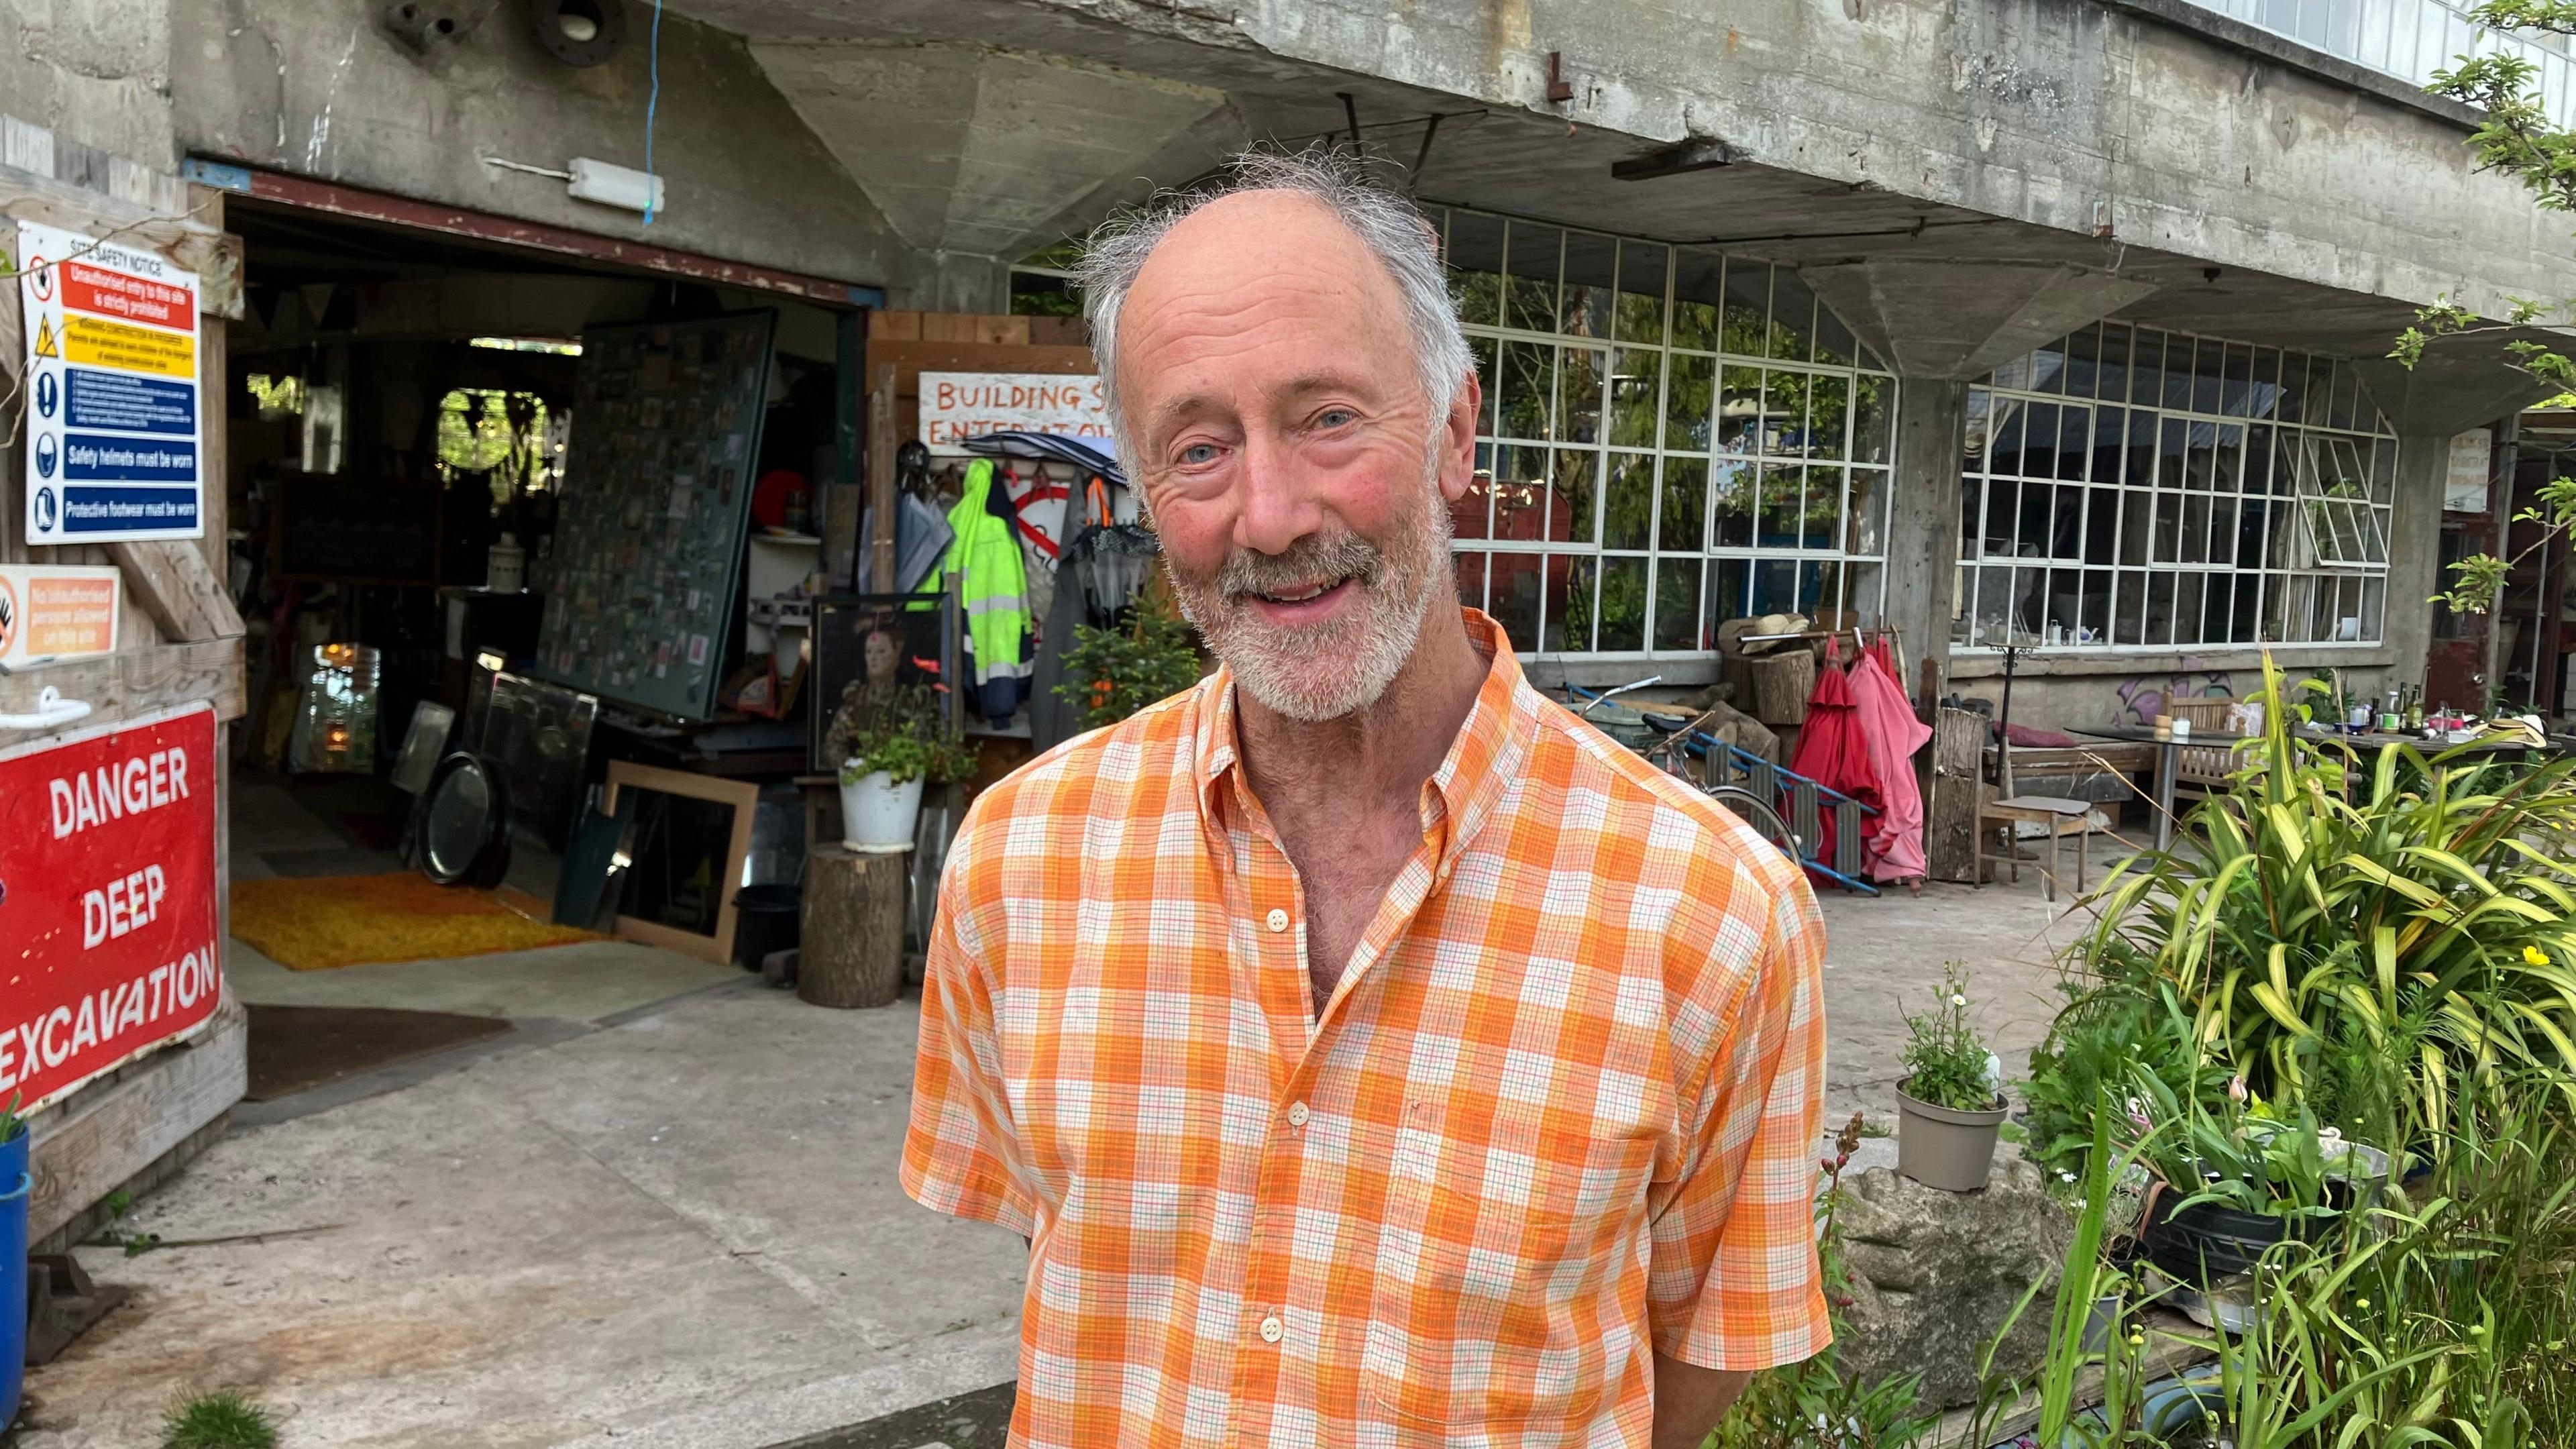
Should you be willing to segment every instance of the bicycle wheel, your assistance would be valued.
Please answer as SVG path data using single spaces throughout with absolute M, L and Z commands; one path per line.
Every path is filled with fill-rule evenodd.
M 1803 858 L 1802 845 L 1776 809 L 1751 790 L 1736 785 L 1720 785 L 1707 790 L 1708 795 L 1733 810 L 1773 844 L 1794 859 Z

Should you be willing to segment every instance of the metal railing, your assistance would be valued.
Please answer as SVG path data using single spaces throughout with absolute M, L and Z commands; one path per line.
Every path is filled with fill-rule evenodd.
M 2445 0 L 2191 0 L 2200 7 L 2418 86 L 2429 84 L 2435 71 L 2453 67 L 2461 56 L 2497 52 L 2518 52 L 2534 63 L 2547 116 L 2560 127 L 2576 123 L 2576 66 L 2557 37 L 2528 37 L 2481 28 L 2468 18 L 2465 7 Z

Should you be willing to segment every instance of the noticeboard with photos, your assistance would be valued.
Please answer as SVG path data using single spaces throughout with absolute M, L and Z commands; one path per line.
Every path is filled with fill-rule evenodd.
M 713 712 L 740 585 L 752 483 L 767 395 L 775 312 L 762 310 L 689 321 L 595 328 L 585 332 L 573 414 L 574 432 L 555 533 L 552 584 L 537 648 L 540 673 L 576 688 L 688 719 L 708 719 Z

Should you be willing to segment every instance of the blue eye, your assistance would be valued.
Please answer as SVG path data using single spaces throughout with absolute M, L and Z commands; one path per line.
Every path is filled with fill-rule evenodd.
M 1181 461 L 1186 464 L 1197 465 L 1214 461 L 1218 451 L 1214 445 L 1202 443 L 1190 446 L 1181 453 Z
M 1345 408 L 1329 408 L 1317 417 L 1318 426 L 1329 429 L 1341 427 L 1355 420 L 1357 415 L 1353 410 Z

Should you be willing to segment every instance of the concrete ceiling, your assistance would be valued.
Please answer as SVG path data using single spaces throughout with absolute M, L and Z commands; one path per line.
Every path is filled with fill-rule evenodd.
M 1882 305 L 1902 312 L 1883 292 L 1911 264 L 1943 264 L 1953 289 L 1977 285 L 1965 262 L 2060 270 L 2119 306 L 2110 315 L 2151 325 L 2348 356 L 2380 357 L 2414 317 L 2410 304 L 2129 244 L 2116 235 L 2078 234 L 1769 166 L 1738 164 L 1638 181 L 1613 180 L 1611 166 L 1655 152 L 1664 144 L 1526 107 L 1498 106 L 1287 58 L 1256 46 L 1216 8 L 1193 0 L 1076 6 L 1028 0 L 678 0 L 676 8 L 746 37 L 792 102 L 910 236 L 926 225 L 984 247 L 1039 246 L 1086 229 L 1118 204 L 1201 174 L 1238 142 L 1298 143 L 1347 135 L 1346 93 L 1370 155 L 1421 198 L 1668 241 L 1717 245 L 1743 255 L 1813 268 L 1879 263 Z M 923 67 L 969 65 L 976 84 L 900 103 L 922 113 L 883 117 L 878 96 L 906 94 L 885 68 L 890 49 L 924 47 Z M 986 101 L 987 87 L 1036 82 L 1025 111 Z M 2051 309 L 2022 299 L 1993 318 L 1997 335 Z M 944 205 L 935 194 L 953 174 L 971 193 Z M 1421 147 L 1432 116 L 1441 118 L 1427 153 Z

